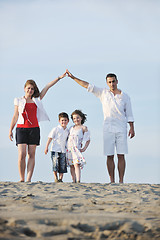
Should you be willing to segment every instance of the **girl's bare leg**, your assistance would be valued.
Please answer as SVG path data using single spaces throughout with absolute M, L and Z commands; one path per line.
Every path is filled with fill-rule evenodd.
M 81 174 L 80 165 L 76 163 L 74 166 L 75 168 L 76 181 L 79 182 L 80 182 L 81 176 Z
M 76 182 L 76 178 L 75 169 L 74 165 L 71 165 L 70 167 L 70 171 L 72 178 L 73 182 L 75 183 Z
M 34 169 L 35 163 L 35 159 L 36 145 L 28 145 L 28 156 L 27 171 L 27 181 L 30 182 L 31 180 Z
M 25 175 L 26 161 L 25 163 L 26 155 L 26 151 L 27 145 L 25 144 L 18 144 L 18 166 L 20 177 L 20 181 L 23 182 L 25 181 Z

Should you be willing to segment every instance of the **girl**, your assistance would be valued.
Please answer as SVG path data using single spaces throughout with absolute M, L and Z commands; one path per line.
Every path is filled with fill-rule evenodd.
M 12 142 L 13 140 L 13 130 L 18 120 L 16 131 L 16 144 L 18 147 L 18 165 L 20 177 L 20 182 L 25 182 L 25 172 L 26 164 L 25 160 L 26 158 L 26 154 L 28 154 L 27 173 L 27 182 L 30 182 L 31 180 L 35 164 L 35 156 L 36 148 L 40 143 L 40 130 L 38 122 L 41 121 L 49 120 L 48 116 L 44 109 L 41 101 L 47 92 L 49 88 L 50 88 L 66 75 L 65 73 L 49 83 L 45 86 L 40 93 L 36 83 L 32 80 L 27 80 L 24 87 L 25 96 L 19 98 L 15 98 L 14 101 L 15 108 L 9 132 L 9 137 Z
M 71 115 L 71 119 L 72 119 L 75 125 L 74 126 L 70 128 L 70 131 L 67 146 L 67 158 L 68 164 L 70 167 L 71 175 L 74 183 L 75 182 L 80 182 L 81 174 L 81 168 L 82 170 L 84 164 L 86 163 L 84 158 L 82 154 L 87 148 L 90 142 L 90 135 L 88 130 L 86 126 L 83 126 L 83 124 L 86 120 L 86 114 L 83 113 L 79 110 L 75 110 Z M 84 140 L 85 144 L 83 148 L 82 147 L 82 143 Z

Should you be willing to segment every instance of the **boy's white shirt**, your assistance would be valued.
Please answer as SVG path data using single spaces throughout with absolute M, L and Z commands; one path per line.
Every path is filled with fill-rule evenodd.
M 66 143 L 69 132 L 68 128 L 64 129 L 61 125 L 58 125 L 58 126 L 52 129 L 48 136 L 48 138 L 52 138 L 52 142 L 50 150 L 51 151 L 65 153 L 66 153 Z

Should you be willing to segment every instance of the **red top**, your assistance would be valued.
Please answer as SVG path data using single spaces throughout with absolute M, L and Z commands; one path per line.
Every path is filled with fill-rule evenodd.
M 37 107 L 35 103 L 26 103 L 25 106 L 24 110 L 22 115 L 24 119 L 24 124 L 17 124 L 17 128 L 30 128 L 39 127 L 37 116 Z

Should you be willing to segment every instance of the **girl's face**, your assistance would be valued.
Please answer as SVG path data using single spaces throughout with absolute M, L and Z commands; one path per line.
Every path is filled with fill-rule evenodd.
M 76 114 L 74 114 L 73 117 L 73 121 L 75 125 L 81 125 L 82 119 L 80 115 Z
M 32 84 L 28 84 L 24 89 L 25 93 L 25 96 L 28 97 L 32 97 L 32 96 L 34 93 L 34 88 Z

